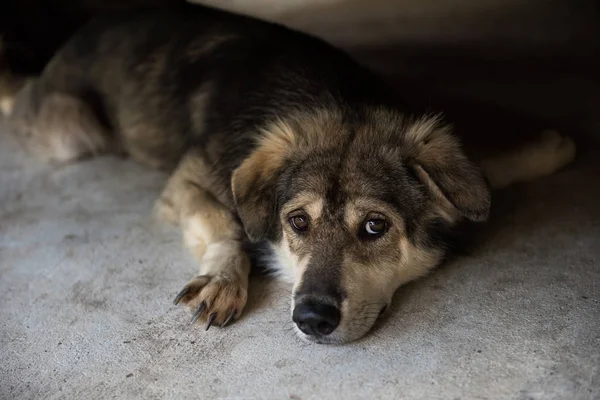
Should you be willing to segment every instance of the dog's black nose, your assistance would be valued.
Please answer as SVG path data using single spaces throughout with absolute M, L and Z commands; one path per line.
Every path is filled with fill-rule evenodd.
M 339 309 L 332 305 L 308 300 L 297 304 L 294 309 L 293 314 L 293 320 L 301 331 L 308 335 L 313 335 L 325 336 L 331 334 L 338 326 L 340 322 L 341 316 Z

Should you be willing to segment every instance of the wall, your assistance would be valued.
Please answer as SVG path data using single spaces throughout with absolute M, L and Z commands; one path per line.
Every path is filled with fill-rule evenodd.
M 549 124 L 576 130 L 594 131 L 597 126 L 600 104 L 600 15 L 598 2 L 590 0 L 300 0 L 195 0 L 198 2 L 275 21 L 318 35 L 347 50 L 367 64 L 389 76 L 391 81 L 402 87 L 407 84 L 418 87 L 422 93 L 513 110 L 544 119 Z

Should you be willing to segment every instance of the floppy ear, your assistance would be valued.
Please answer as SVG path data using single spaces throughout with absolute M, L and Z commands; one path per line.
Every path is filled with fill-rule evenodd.
M 281 233 L 280 222 L 278 212 L 277 183 L 291 150 L 297 147 L 297 137 L 294 130 L 290 125 L 281 121 L 277 121 L 264 130 L 261 135 L 256 147 L 238 168 L 234 170 L 232 177 L 232 192 L 237 211 L 249 239 L 253 242 L 265 240 L 275 240 Z
M 481 169 L 469 160 L 463 152 L 457 138 L 452 135 L 449 127 L 441 124 L 439 118 L 423 118 L 413 124 L 405 135 L 407 155 L 409 166 L 426 186 L 432 196 L 446 209 L 455 210 L 459 215 L 472 221 L 484 221 L 488 218 L 491 201 L 490 189 Z
M 237 211 L 249 239 L 253 242 L 258 242 L 264 240 L 274 239 L 278 234 L 280 224 L 277 209 L 277 183 L 280 167 L 269 161 L 260 153 L 254 153 L 241 164 L 234 172 L 232 176 L 232 189 Z

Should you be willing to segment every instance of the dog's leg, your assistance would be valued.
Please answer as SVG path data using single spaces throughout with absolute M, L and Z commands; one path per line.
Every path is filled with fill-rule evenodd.
M 188 152 L 170 179 L 164 192 L 157 204 L 156 210 L 161 218 L 180 225 L 186 245 L 200 262 L 200 273 L 188 283 L 175 299 L 175 303 L 183 302 L 195 310 L 192 321 L 207 320 L 207 329 L 213 324 L 222 326 L 239 317 L 247 301 L 248 276 L 250 271 L 249 259 L 242 245 L 244 231 L 233 212 L 202 186 L 207 170 L 200 156 Z
M 37 82 L 30 82 L 18 97 L 14 112 L 10 120 L 11 127 L 22 145 L 30 152 L 45 162 L 66 163 L 88 156 L 111 150 L 114 146 L 108 129 L 101 124 L 94 112 L 83 100 L 67 94 L 59 93 L 47 94 L 40 99 L 41 103 L 38 111 L 34 110 L 33 104 L 35 103 L 33 87 Z
M 576 148 L 575 144 L 571 138 L 561 136 L 557 131 L 547 131 L 542 134 L 540 141 L 533 142 L 503 154 L 484 159 L 481 164 L 492 188 L 500 189 L 516 183 L 531 181 L 553 173 L 567 165 L 575 158 Z
M 12 113 L 14 106 L 15 99 L 18 92 L 33 78 L 16 77 L 9 74 L 8 72 L 0 71 L 0 116 L 9 117 Z

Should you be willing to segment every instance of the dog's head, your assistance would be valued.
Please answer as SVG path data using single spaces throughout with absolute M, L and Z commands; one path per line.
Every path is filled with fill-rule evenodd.
M 437 117 L 410 119 L 388 109 L 369 110 L 359 119 L 349 120 L 337 112 L 308 115 L 274 123 L 261 135 L 258 147 L 233 174 L 232 184 L 235 201 L 248 236 L 252 241 L 269 240 L 280 259 L 281 268 L 289 272 L 294 282 L 292 307 L 293 319 L 302 338 L 321 343 L 341 343 L 360 338 L 370 329 L 399 286 L 424 274 L 439 263 L 445 254 L 444 234 L 462 219 L 481 221 L 487 218 L 491 194 L 480 170 L 465 157 L 457 141 Z

